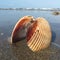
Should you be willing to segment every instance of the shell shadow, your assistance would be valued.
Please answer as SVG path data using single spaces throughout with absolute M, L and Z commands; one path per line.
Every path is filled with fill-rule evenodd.
M 53 30 L 52 33 L 52 41 L 50 42 L 54 42 L 56 38 L 56 34 Z

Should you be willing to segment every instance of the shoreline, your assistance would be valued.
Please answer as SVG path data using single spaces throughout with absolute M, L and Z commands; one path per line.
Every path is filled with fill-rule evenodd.
M 0 8 L 0 10 L 27 10 L 30 11 L 28 10 L 35 11 L 60 11 L 60 8 Z

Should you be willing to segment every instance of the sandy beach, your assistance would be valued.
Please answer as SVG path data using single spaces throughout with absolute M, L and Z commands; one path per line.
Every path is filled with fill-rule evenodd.
M 0 10 L 0 20 L 1 18 L 0 23 L 0 60 L 60 60 L 60 15 L 56 16 L 51 14 L 53 12 L 49 11 L 14 11 L 10 10 L 12 11 L 8 10 Z M 41 51 L 37 52 L 32 52 L 29 48 L 26 43 L 26 40 L 25 39 L 20 41 L 15 44 L 13 44 L 11 45 L 9 41 L 10 41 L 10 39 L 13 28 L 18 20 L 22 17 L 26 15 L 31 15 L 35 17 L 35 18 L 38 17 L 42 17 L 42 15 L 45 19 L 46 17 L 46 21 L 47 19 L 50 24 L 52 31 L 53 35 L 52 36 L 52 40 L 51 45 L 47 48 Z M 57 44 L 52 44 L 52 42 L 55 43 Z

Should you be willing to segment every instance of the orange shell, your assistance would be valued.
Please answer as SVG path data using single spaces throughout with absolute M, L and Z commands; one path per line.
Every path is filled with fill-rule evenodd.
M 19 41 L 23 38 L 24 40 L 25 36 L 27 40 L 27 44 L 30 49 L 35 52 L 36 51 L 40 51 L 42 49 L 46 48 L 50 45 L 52 33 L 51 35 L 51 29 L 49 24 L 48 21 L 43 18 L 39 18 L 35 19 L 36 20 L 32 22 L 33 17 L 31 16 L 25 16 L 19 20 L 16 24 L 12 32 L 12 37 L 11 35 L 12 40 L 11 38 L 11 43 L 15 43 Z M 28 30 L 25 30 L 26 29 Z
M 51 39 L 51 31 L 49 23 L 47 22 L 48 21 L 43 18 L 37 18 L 35 22 L 28 28 L 27 33 L 27 44 L 30 49 L 35 52 L 36 51 L 40 51 L 42 49 L 46 48 L 50 45 Z
M 11 43 L 14 43 L 22 39 L 19 38 L 19 36 L 17 39 L 17 37 L 20 31 L 21 33 L 22 31 L 27 24 L 32 20 L 30 19 L 34 19 L 33 18 L 32 16 L 25 16 L 19 20 L 16 24 L 12 32 L 12 38 L 11 36 L 12 40 L 11 38 Z M 26 33 L 24 37 L 23 35 L 21 38 L 22 38 L 26 37 Z M 20 33 L 20 37 L 22 34 L 24 35 L 24 33 L 22 33 L 21 35 Z

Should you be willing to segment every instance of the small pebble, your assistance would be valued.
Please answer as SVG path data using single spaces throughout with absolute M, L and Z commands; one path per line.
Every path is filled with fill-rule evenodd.
M 1 36 L 5 34 L 3 33 L 1 33 Z

